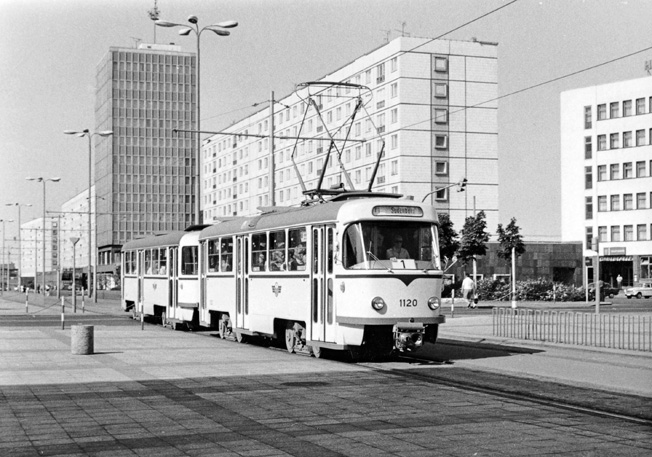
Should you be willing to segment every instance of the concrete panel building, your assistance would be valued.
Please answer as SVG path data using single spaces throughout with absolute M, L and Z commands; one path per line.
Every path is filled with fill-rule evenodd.
M 317 85 L 303 86 L 264 109 L 233 124 L 221 134 L 214 135 L 203 146 L 202 210 L 204 222 L 209 223 L 223 217 L 255 214 L 259 207 L 273 205 L 298 205 L 304 200 L 303 189 L 315 189 L 322 169 L 326 167 L 322 189 L 342 185 L 348 190 L 366 190 L 380 152 L 384 152 L 373 186 L 374 191 L 404 194 L 420 201 L 424 199 L 450 215 L 458 230 L 475 209 L 486 211 L 488 227 L 496 227 L 498 222 L 497 47 L 495 43 L 437 40 L 401 37 L 320 78 Z M 466 192 L 457 192 L 455 184 L 464 178 L 468 180 Z M 330 135 L 337 139 L 331 149 Z M 326 82 L 340 82 L 346 85 L 330 85 Z M 328 163 L 326 157 L 330 147 L 332 154 Z M 356 111 L 358 100 L 363 107 Z

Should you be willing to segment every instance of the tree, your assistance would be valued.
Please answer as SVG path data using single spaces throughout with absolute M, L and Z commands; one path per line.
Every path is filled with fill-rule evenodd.
M 443 259 L 448 259 L 446 263 L 456 255 L 460 245 L 458 238 L 458 233 L 453 228 L 453 224 L 448 213 L 439 213 L 438 216 L 439 221 L 438 230 L 438 234 L 440 249 L 440 254 Z
M 497 232 L 500 248 L 496 254 L 501 258 L 511 262 L 512 258 L 512 250 L 514 250 L 516 257 L 521 256 L 526 250 L 520 234 L 520 229 L 516 224 L 516 219 L 512 218 L 509 224 L 504 229 L 502 224 L 498 224 Z
M 465 264 L 479 255 L 486 255 L 487 248 L 486 244 L 490 238 L 490 234 L 486 230 L 486 223 L 484 211 L 480 211 L 477 215 L 467 217 L 463 228 L 461 231 L 461 237 L 460 246 L 458 250 L 458 254 L 460 258 Z

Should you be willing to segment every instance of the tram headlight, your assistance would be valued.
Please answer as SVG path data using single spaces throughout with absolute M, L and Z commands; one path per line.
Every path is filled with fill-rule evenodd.
M 436 310 L 440 308 L 441 304 L 441 300 L 437 297 L 430 297 L 428 301 L 428 305 L 431 310 Z
M 376 311 L 380 311 L 385 307 L 385 303 L 383 299 L 380 297 L 375 297 L 374 299 L 373 297 L 371 304 L 372 308 L 376 310 Z

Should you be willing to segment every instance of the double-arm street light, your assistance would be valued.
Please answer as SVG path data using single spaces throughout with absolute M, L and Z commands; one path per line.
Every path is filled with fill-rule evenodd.
M 96 283 L 96 267 L 92 260 L 92 226 L 91 222 L 92 204 L 91 194 L 92 180 L 92 137 L 95 136 L 107 137 L 113 135 L 113 131 L 109 130 L 94 132 L 90 132 L 87 128 L 81 131 L 69 130 L 65 130 L 64 133 L 70 135 L 74 135 L 88 138 L 88 280 L 89 298 L 92 293 L 95 302 L 97 302 Z
M 43 182 L 43 233 L 42 231 L 43 238 L 42 242 L 43 246 L 43 269 L 42 290 L 43 296 L 45 301 L 46 278 L 45 276 L 46 270 L 46 181 L 59 182 L 61 178 L 57 177 L 49 178 L 40 177 L 36 178 L 32 177 L 27 177 L 25 180 Z M 35 281 L 36 279 L 36 270 L 35 272 Z
M 18 209 L 18 265 L 17 263 L 18 271 L 18 285 L 20 290 L 21 282 L 22 271 L 21 266 L 21 258 L 22 254 L 21 249 L 21 212 L 20 207 L 31 207 L 31 204 L 12 203 L 8 203 L 4 206 L 16 206 Z
M 0 222 L 2 222 L 2 271 L 0 281 L 0 295 L 2 295 L 4 290 L 5 284 L 4 286 L 5 278 L 5 270 L 7 267 L 5 264 L 5 222 L 15 222 L 11 219 L 0 219 Z M 9 274 L 6 275 L 7 287 L 9 284 Z
M 196 85 L 197 89 L 196 98 L 196 124 L 197 128 L 196 149 L 195 180 L 195 208 L 194 223 L 197 225 L 201 224 L 200 185 L 201 169 L 200 160 L 201 162 L 200 114 L 200 37 L 203 32 L 207 30 L 221 36 L 226 36 L 231 35 L 229 31 L 223 29 L 234 28 L 239 24 L 235 21 L 226 21 L 208 25 L 202 28 L 199 28 L 197 16 L 192 15 L 187 18 L 191 26 L 157 19 L 155 22 L 156 26 L 169 28 L 172 27 L 185 27 L 177 33 L 182 36 L 187 36 L 194 31 L 196 38 Z

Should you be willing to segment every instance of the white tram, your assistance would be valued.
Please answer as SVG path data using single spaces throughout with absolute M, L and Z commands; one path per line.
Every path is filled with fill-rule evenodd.
M 276 208 L 261 215 L 230 220 L 203 229 L 199 235 L 200 281 L 199 320 L 201 325 L 218 328 L 222 337 L 233 332 L 239 342 L 251 336 L 261 336 L 283 341 L 290 352 L 301 346 L 309 346 L 317 358 L 325 350 L 347 350 L 354 354 L 417 350 L 426 341 L 435 342 L 439 324 L 446 321 L 440 310 L 442 275 L 436 225 L 438 221 L 434 207 L 407 200 L 384 197 L 363 198 L 353 191 L 334 198 L 329 202 L 308 207 Z
M 169 325 L 175 328 L 182 323 L 190 327 L 198 325 L 199 292 L 198 263 L 198 244 L 199 230 L 205 226 L 195 226 L 182 231 L 130 241 L 123 246 L 123 261 L 122 308 L 126 311 L 133 310 L 135 314 L 158 317 L 163 325 Z

